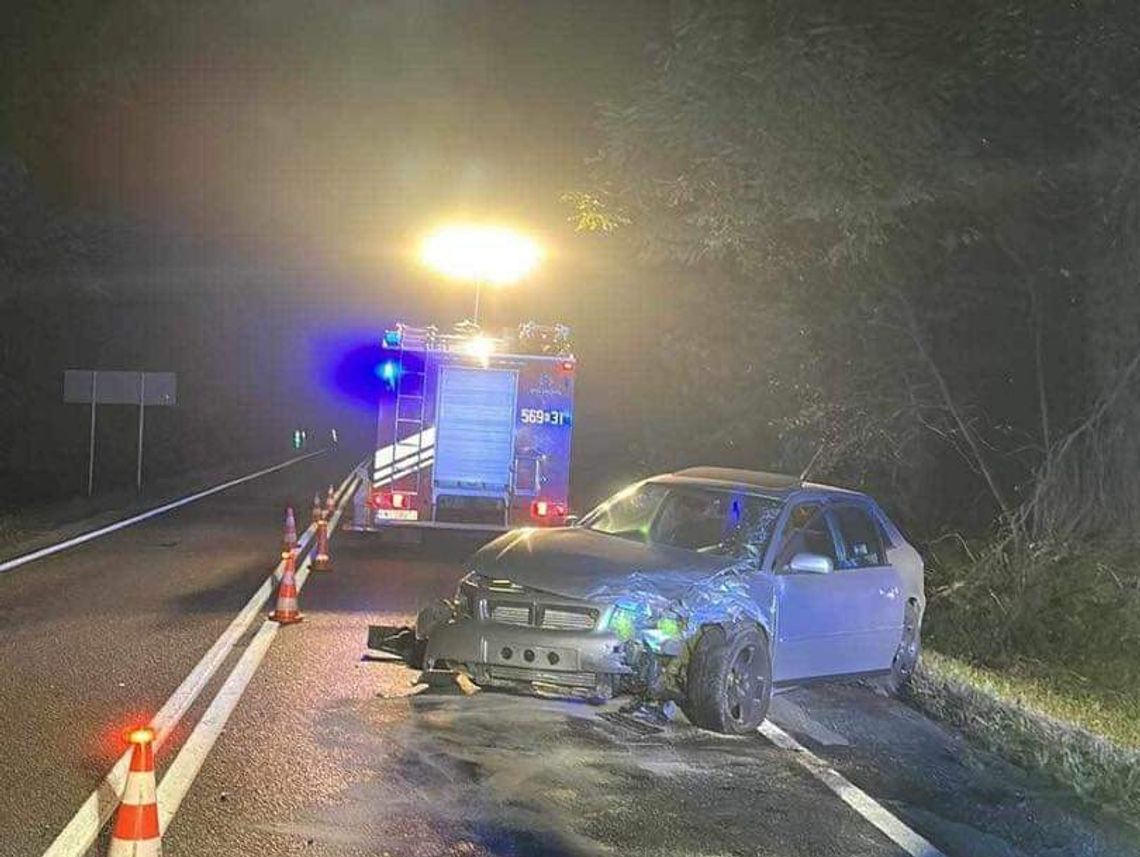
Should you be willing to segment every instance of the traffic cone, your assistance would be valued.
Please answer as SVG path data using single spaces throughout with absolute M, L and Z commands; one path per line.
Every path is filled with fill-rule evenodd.
M 295 551 L 289 550 L 282 553 L 284 567 L 278 590 L 275 610 L 269 615 L 269 619 L 283 625 L 296 623 L 302 621 L 304 617 L 298 610 L 298 594 L 295 578 Z
M 319 491 L 314 494 L 312 510 L 311 511 L 311 521 L 314 525 L 321 520 L 324 514 L 320 498 Z
M 283 550 L 290 551 L 296 548 L 298 543 L 296 526 L 293 509 L 290 505 L 286 509 L 283 536 Z
M 317 524 L 317 545 L 312 567 L 314 571 L 332 571 L 331 559 L 329 555 L 329 522 L 322 518 Z
M 161 842 L 157 802 L 153 749 L 154 731 L 148 727 L 132 729 L 126 738 L 133 746 L 129 770 L 121 802 L 118 808 L 107 857 L 161 857 Z
M 325 503 L 325 509 L 326 517 L 331 517 L 336 508 L 336 503 L 334 486 L 330 484 L 328 487 Z

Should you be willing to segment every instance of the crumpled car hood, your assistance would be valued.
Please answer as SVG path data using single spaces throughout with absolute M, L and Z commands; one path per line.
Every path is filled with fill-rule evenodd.
M 640 589 L 650 580 L 658 595 L 679 598 L 695 583 L 710 578 L 737 562 L 727 557 L 705 555 L 679 549 L 643 544 L 577 527 L 562 528 L 517 530 L 502 535 L 480 549 L 474 556 L 474 568 L 481 573 L 570 598 L 618 597 L 628 588 Z

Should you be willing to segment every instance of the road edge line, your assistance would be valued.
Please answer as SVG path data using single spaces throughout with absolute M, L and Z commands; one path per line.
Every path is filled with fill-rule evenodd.
M 153 717 L 152 724 L 156 729 L 155 748 L 159 747 L 181 719 L 245 633 L 272 593 L 274 585 L 283 572 L 283 560 L 274 569 L 226 629 L 212 645 Z M 43 857 L 82 857 L 91 847 L 103 826 L 110 818 L 119 802 L 119 798 L 125 786 L 131 751 L 127 750 L 116 762 L 44 853 Z M 346 490 L 355 477 L 356 467 L 352 468 L 336 492 L 342 502 L 352 494 Z M 314 523 L 306 529 L 299 540 L 299 551 L 303 552 L 312 542 L 317 527 Z
M 79 535 L 0 562 L 0 573 L 4 573 L 39 559 L 47 557 L 138 523 L 249 481 L 276 472 L 292 465 L 325 453 L 327 448 L 302 455 L 254 473 L 239 477 L 161 505 L 129 517 Z
M 262 662 L 277 634 L 280 624 L 270 619 L 266 619 L 194 728 L 183 743 L 176 757 L 167 768 L 157 789 L 157 799 L 160 831 L 166 831 L 201 770 L 208 756 Z M 309 577 L 312 558 L 311 553 L 298 570 L 296 583 L 299 592 Z M 334 530 L 340 519 L 350 494 L 345 494 L 330 522 L 330 529 Z
M 902 822 L 892 813 L 840 774 L 824 761 L 770 721 L 764 721 L 757 731 L 777 747 L 792 752 L 797 763 L 823 784 L 859 815 L 912 857 L 946 857 L 937 848 Z

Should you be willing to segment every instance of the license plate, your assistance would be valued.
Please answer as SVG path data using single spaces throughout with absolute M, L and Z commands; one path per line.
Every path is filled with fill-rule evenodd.
M 396 509 L 381 509 L 376 511 L 375 515 L 377 520 L 396 520 L 413 521 L 418 520 L 418 510 Z

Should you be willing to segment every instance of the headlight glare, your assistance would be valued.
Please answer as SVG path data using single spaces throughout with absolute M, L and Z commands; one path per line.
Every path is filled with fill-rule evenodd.
M 661 610 L 643 602 L 629 601 L 619 601 L 612 606 L 606 627 L 622 640 L 629 640 L 639 635 L 661 639 L 678 639 L 683 636 L 685 625 L 683 618 L 668 610 Z

